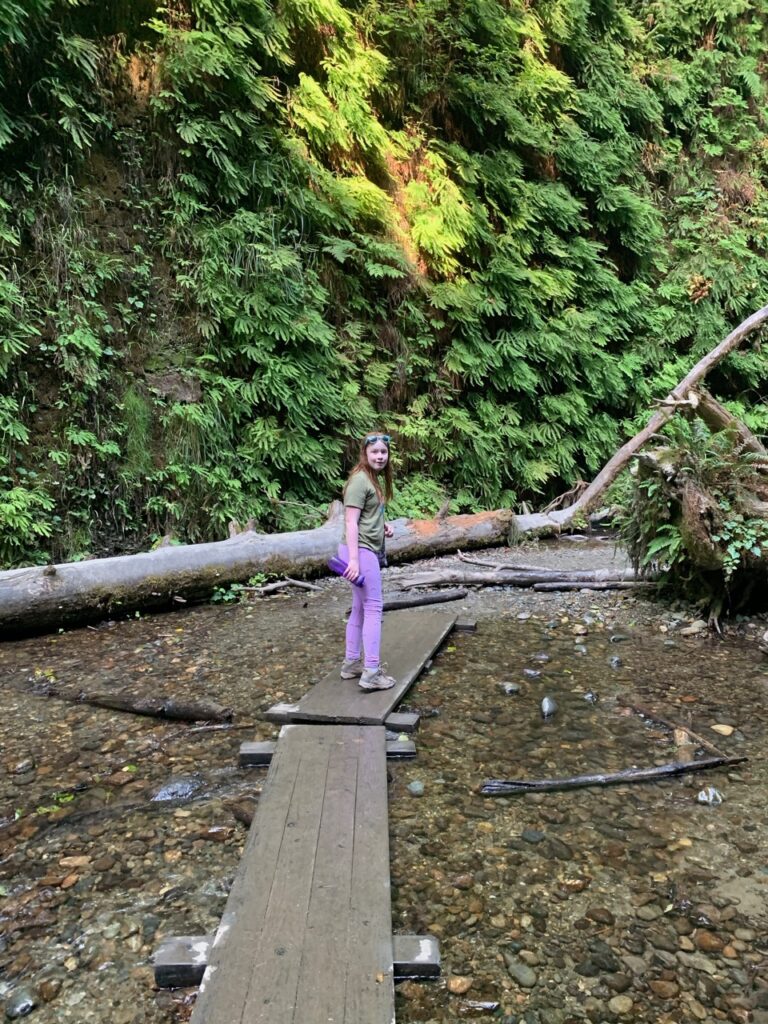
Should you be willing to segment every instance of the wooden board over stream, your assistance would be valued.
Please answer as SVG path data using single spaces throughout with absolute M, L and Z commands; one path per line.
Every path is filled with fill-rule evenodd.
M 337 666 L 307 693 L 296 705 L 278 705 L 266 712 L 265 717 L 283 721 L 368 724 L 381 725 L 419 675 L 426 664 L 453 628 L 457 618 L 456 612 L 434 611 L 426 612 L 403 611 L 387 614 L 384 618 L 381 650 L 387 673 L 399 681 L 393 689 L 382 691 L 364 691 L 359 687 L 357 679 L 347 680 L 341 678 Z
M 385 730 L 381 727 L 288 725 L 283 728 L 239 867 L 209 957 L 191 1024 L 230 1024 L 234 1021 L 264 1024 L 390 1024 L 394 1019 L 393 953 L 390 894 Z

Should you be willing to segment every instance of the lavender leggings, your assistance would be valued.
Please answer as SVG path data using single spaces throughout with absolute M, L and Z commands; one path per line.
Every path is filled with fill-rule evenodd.
M 360 573 L 365 577 L 364 586 L 358 587 L 350 584 L 352 592 L 352 607 L 346 628 L 346 659 L 357 660 L 361 654 L 361 645 L 365 654 L 364 664 L 366 668 L 375 668 L 379 666 L 382 616 L 383 606 L 381 573 L 377 555 L 368 549 L 360 546 L 359 554 Z M 342 543 L 339 547 L 339 556 L 348 562 L 349 556 L 348 547 Z

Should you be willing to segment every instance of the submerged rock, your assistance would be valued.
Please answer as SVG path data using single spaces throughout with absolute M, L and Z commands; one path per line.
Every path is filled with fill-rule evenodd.
M 28 1015 L 36 1008 L 38 1004 L 36 996 L 31 989 L 24 987 L 13 990 L 6 1003 L 5 1012 L 7 1019 L 11 1020 L 15 1020 Z
M 541 702 L 541 714 L 545 719 L 553 716 L 557 713 L 558 707 L 557 702 L 552 698 L 546 695 Z
M 151 801 L 181 801 L 190 799 L 202 789 L 202 780 L 196 776 L 181 776 L 170 780 L 153 793 L 151 797 Z

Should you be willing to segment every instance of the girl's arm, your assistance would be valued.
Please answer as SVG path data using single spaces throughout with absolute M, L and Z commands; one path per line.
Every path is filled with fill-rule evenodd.
M 359 556 L 359 521 L 362 509 L 350 506 L 346 506 L 345 511 L 346 541 L 349 552 L 348 567 L 344 575 L 351 583 L 360 575 Z

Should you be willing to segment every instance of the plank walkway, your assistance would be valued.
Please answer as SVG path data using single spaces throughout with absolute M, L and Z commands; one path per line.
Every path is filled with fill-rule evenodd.
M 388 673 L 399 681 L 391 690 L 368 692 L 361 690 L 356 679 L 341 680 L 337 666 L 307 693 L 296 705 L 277 705 L 265 713 L 265 717 L 281 721 L 328 723 L 349 723 L 381 725 L 398 703 L 453 628 L 457 618 L 457 613 L 443 611 L 415 612 L 411 610 L 391 613 L 385 616 L 382 639 L 382 652 Z
M 226 908 L 213 942 L 191 1024 L 388 1024 L 394 1021 L 393 953 L 390 893 L 385 728 L 350 725 L 288 725 L 283 728 Z

